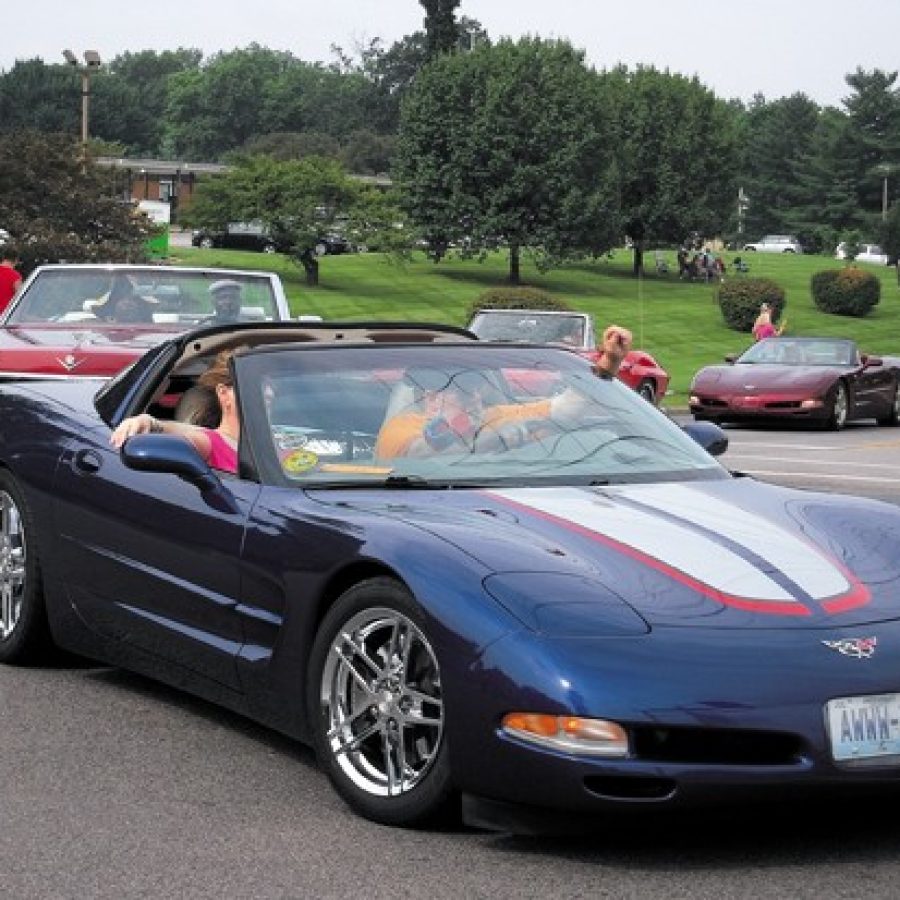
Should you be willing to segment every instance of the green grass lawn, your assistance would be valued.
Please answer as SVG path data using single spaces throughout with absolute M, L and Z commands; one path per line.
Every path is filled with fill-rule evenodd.
M 320 261 L 320 286 L 306 287 L 302 270 L 286 257 L 238 251 L 177 248 L 174 257 L 185 264 L 272 270 L 282 277 L 294 314 L 316 314 L 328 319 L 380 319 L 425 321 L 463 325 L 471 303 L 487 288 L 506 283 L 507 261 L 503 253 L 483 261 L 446 260 L 436 265 L 419 255 L 410 263 L 395 263 L 378 254 L 355 254 L 323 257 Z M 598 329 L 613 321 L 634 331 L 635 345 L 651 352 L 672 375 L 670 403 L 684 403 L 692 375 L 703 365 L 721 361 L 725 354 L 745 349 L 751 337 L 726 328 L 710 284 L 680 282 L 675 274 L 656 275 L 652 252 L 645 257 L 647 274 L 637 280 L 630 274 L 631 254 L 623 249 L 607 260 L 572 264 L 541 275 L 526 261 L 522 268 L 522 282 L 545 289 L 574 308 L 594 314 Z M 812 273 L 844 264 L 826 257 L 743 253 L 753 275 L 773 278 L 786 291 L 787 334 L 852 337 L 865 352 L 900 355 L 900 293 L 894 269 L 863 265 L 882 279 L 881 303 L 864 320 L 821 314 L 812 303 L 809 286 Z M 671 270 L 678 270 L 673 252 L 666 254 Z M 729 265 L 735 254 L 725 256 Z

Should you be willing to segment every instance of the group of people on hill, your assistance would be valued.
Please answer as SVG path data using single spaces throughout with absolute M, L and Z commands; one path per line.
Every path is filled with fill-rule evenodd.
M 700 279 L 707 281 L 716 280 L 720 281 L 724 280 L 725 270 L 725 264 L 722 258 L 707 248 L 691 253 L 687 248 L 683 247 L 677 251 L 678 272 L 679 278 Z

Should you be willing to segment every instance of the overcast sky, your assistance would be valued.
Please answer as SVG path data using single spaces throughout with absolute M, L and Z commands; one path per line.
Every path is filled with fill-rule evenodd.
M 668 0 L 463 0 L 456 13 L 481 21 L 491 37 L 534 35 L 565 38 L 586 51 L 588 61 L 598 68 L 642 63 L 697 77 L 721 97 L 748 100 L 759 91 L 770 100 L 801 91 L 820 104 L 837 104 L 849 93 L 843 77 L 858 67 L 894 71 L 900 67 L 900 0 L 751 0 L 693 4 Z M 19 59 L 41 58 L 46 62 L 61 62 L 61 50 L 97 49 L 105 60 L 127 51 L 175 49 L 180 46 L 200 48 L 206 55 L 255 43 L 274 49 L 286 50 L 307 61 L 330 61 L 333 43 L 349 50 L 377 36 L 389 43 L 421 28 L 424 11 L 417 0 L 151 0 L 29 0 L 9 19 L 0 48 L 0 69 L 7 70 Z

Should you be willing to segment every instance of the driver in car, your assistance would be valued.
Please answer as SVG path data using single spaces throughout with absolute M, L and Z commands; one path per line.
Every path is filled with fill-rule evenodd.
M 206 320 L 206 324 L 233 324 L 240 320 L 242 303 L 240 282 L 230 279 L 222 279 L 214 282 L 208 287 L 215 313 Z
M 551 398 L 522 403 L 486 405 L 483 400 L 484 377 L 478 373 L 463 372 L 452 376 L 441 371 L 411 373 L 412 383 L 423 391 L 422 406 L 396 414 L 384 423 L 377 438 L 375 456 L 380 459 L 408 456 L 426 456 L 441 452 L 488 451 L 518 446 L 525 440 L 524 422 L 577 417 L 581 410 L 581 400 L 573 391 L 567 390 Z M 605 330 L 597 372 L 602 377 L 614 377 L 632 342 L 632 334 L 626 329 L 613 325 Z

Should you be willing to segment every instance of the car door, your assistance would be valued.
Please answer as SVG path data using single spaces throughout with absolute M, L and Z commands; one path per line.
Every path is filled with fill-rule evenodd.
M 853 376 L 853 405 L 855 418 L 882 417 L 889 411 L 893 403 L 895 384 L 895 376 L 891 369 L 883 365 L 860 366 Z
M 71 604 L 90 627 L 106 638 L 125 643 L 171 664 L 232 688 L 238 688 L 236 660 L 244 639 L 239 609 L 241 550 L 248 514 L 260 490 L 257 484 L 226 475 L 228 504 L 202 496 L 197 488 L 173 475 L 128 470 L 108 443 L 109 431 L 100 428 L 85 438 L 75 438 L 63 454 L 57 476 L 54 515 L 60 542 L 57 554 Z

